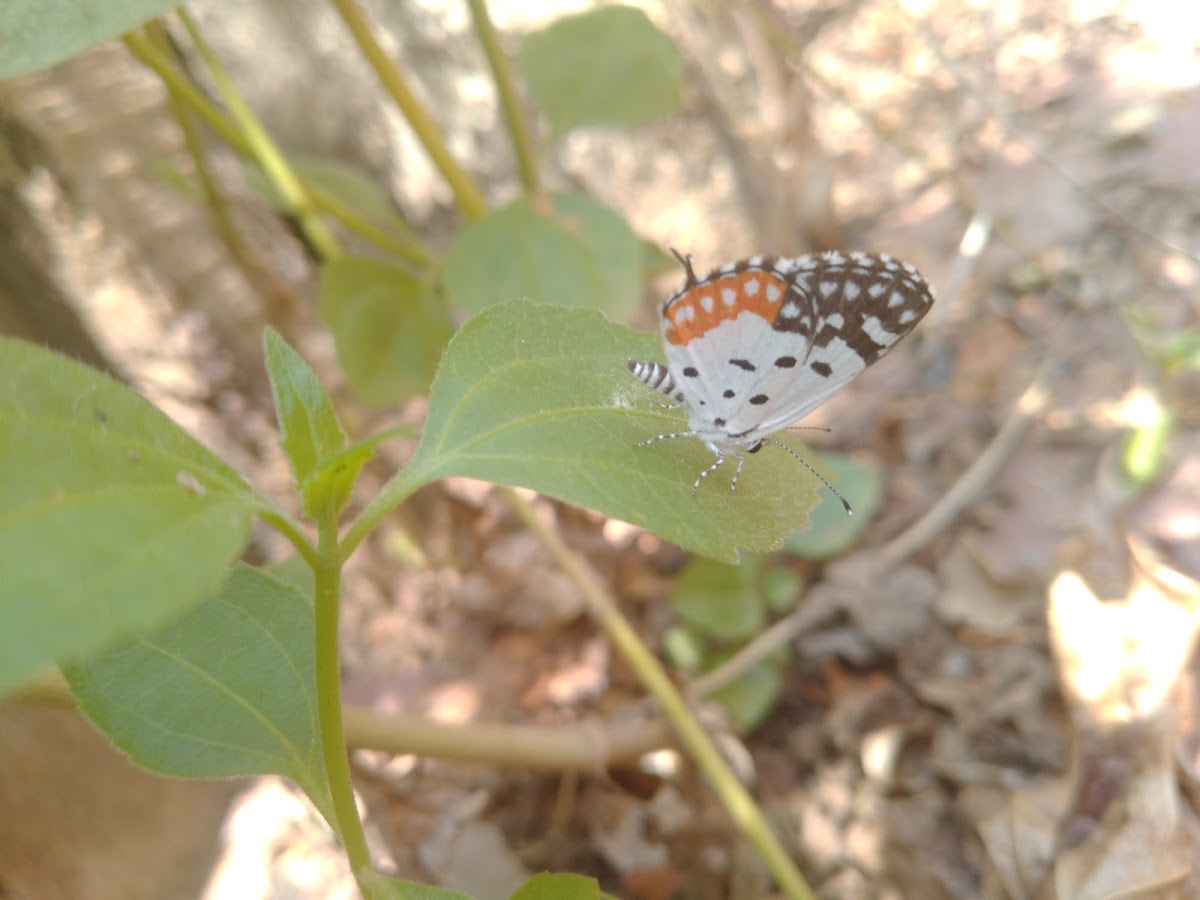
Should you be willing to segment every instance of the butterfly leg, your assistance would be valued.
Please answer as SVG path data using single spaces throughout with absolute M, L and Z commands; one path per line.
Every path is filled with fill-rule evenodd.
M 723 464 L 727 458 L 727 454 L 734 457 L 739 461 L 731 482 L 730 491 L 734 490 L 741 472 L 744 461 L 744 455 L 733 450 L 724 451 L 713 444 L 707 443 L 708 448 L 716 455 L 716 461 L 701 473 L 693 484 L 692 495 L 694 497 L 703 480 Z
M 662 440 L 672 439 L 684 437 L 694 437 L 695 433 L 691 431 L 687 432 L 681 432 L 662 434 L 656 435 L 635 444 L 634 447 L 643 447 Z
M 745 459 L 743 455 L 734 451 L 730 451 L 732 455 L 736 457 L 738 461 L 737 466 L 732 479 L 730 487 L 731 493 L 735 490 Z
M 703 480 L 709 475 L 723 464 L 726 458 L 725 455 L 715 448 L 711 448 L 716 455 L 716 460 L 709 467 L 702 471 L 695 481 L 692 488 L 691 495 L 694 498 Z
M 694 498 L 703 480 L 722 465 L 727 457 L 726 452 L 711 443 L 706 442 L 706 446 L 713 452 L 716 457 L 715 461 L 698 476 L 693 485 L 691 494 Z M 639 448 L 663 440 L 697 436 L 694 431 L 688 431 L 655 435 L 634 445 Z M 728 454 L 737 458 L 738 462 L 730 487 L 731 491 L 735 489 L 744 463 L 744 455 L 729 449 Z

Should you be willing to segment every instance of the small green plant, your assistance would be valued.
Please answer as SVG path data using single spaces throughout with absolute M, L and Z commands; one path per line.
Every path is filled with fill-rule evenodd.
M 813 459 L 829 474 L 856 511 L 849 517 L 838 503 L 823 503 L 811 511 L 811 527 L 794 533 L 783 542 L 784 553 L 774 559 L 745 554 L 737 563 L 720 562 L 710 558 L 694 557 L 683 567 L 671 591 L 671 605 L 679 622 L 668 632 L 664 646 L 673 665 L 690 675 L 712 681 L 711 696 L 722 705 L 732 725 L 741 732 L 749 732 L 764 721 L 776 703 L 782 683 L 781 673 L 791 656 L 785 648 L 778 648 L 746 667 L 740 663 L 727 679 L 725 666 L 767 628 L 770 621 L 793 610 L 801 593 L 801 579 L 788 564 L 788 556 L 819 562 L 849 550 L 867 526 L 882 500 L 882 477 L 877 469 L 837 454 L 818 454 Z
M 11 477 L 0 487 L 0 614 L 10 626 L 0 641 L 0 689 L 11 689 L 49 662 L 60 661 L 83 711 L 136 762 L 155 771 L 189 778 L 271 773 L 286 775 L 302 787 L 342 837 L 366 892 L 375 884 L 350 793 L 340 716 L 336 636 L 341 565 L 372 529 L 416 488 L 456 474 L 525 486 L 647 526 L 685 545 L 718 558 L 735 559 L 740 548 L 766 549 L 800 526 L 813 489 L 765 464 L 731 495 L 715 492 L 692 499 L 672 462 L 630 452 L 633 442 L 667 415 L 649 398 L 631 389 L 615 364 L 654 340 L 606 322 L 598 313 L 514 301 L 494 307 L 469 321 L 450 342 L 431 391 L 428 418 L 413 460 L 344 528 L 339 523 L 358 473 L 380 437 L 350 445 L 316 374 L 273 331 L 266 332 L 265 349 L 282 435 L 307 523 L 295 520 L 135 393 L 93 370 L 26 343 L 0 339 L 0 365 L 12 377 L 0 411 L 0 436 Z M 237 563 L 255 516 L 280 530 L 312 572 L 312 595 L 271 571 Z
M 711 672 L 730 659 L 733 653 L 763 631 L 770 615 L 778 614 L 794 605 L 800 586 L 799 578 L 785 567 L 767 567 L 759 556 L 746 556 L 737 564 L 720 563 L 698 556 L 687 563 L 672 588 L 671 603 L 679 623 L 668 632 L 665 644 L 669 659 L 682 671 L 694 676 Z M 781 685 L 780 670 L 789 658 L 785 649 L 770 655 L 716 690 L 713 696 L 724 708 L 733 726 L 743 733 L 751 730 L 762 722 L 775 703 Z
M 1197 409 L 1191 387 L 1200 371 L 1200 329 L 1194 327 L 1179 332 L 1165 331 L 1135 306 L 1124 311 L 1127 326 L 1150 364 L 1151 379 L 1125 408 L 1130 428 L 1124 439 L 1121 456 L 1121 471 L 1132 487 L 1140 489 L 1149 486 L 1161 473 L 1172 437 L 1181 422 L 1195 421 Z

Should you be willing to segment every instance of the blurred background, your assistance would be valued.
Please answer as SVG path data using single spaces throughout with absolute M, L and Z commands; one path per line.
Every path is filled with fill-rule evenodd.
M 754 253 L 793 255 L 835 247 L 885 251 L 914 263 L 938 289 L 938 304 L 912 338 L 805 421 L 831 430 L 804 433 L 865 506 L 851 529 L 831 520 L 780 554 L 729 568 L 706 563 L 621 522 L 539 498 L 539 509 L 613 587 L 648 641 L 685 673 L 698 654 L 715 661 L 782 621 L 788 635 L 757 679 L 712 704 L 713 725 L 821 897 L 1192 897 L 1200 895 L 1194 630 L 1200 592 L 1200 11 L 1169 3 L 769 2 L 637 4 L 677 50 L 683 78 L 675 107 L 634 128 L 592 123 L 561 130 L 518 83 L 544 186 L 586 192 L 619 214 L 646 244 L 645 289 L 628 322 L 652 332 L 657 305 L 680 280 L 659 254 L 668 244 L 694 254 L 699 270 Z M 117 41 L 0 85 L 0 331 L 50 346 L 124 378 L 271 495 L 287 497 L 292 477 L 280 450 L 260 351 L 262 327 L 273 324 L 318 368 L 353 434 L 423 418 L 422 392 L 396 404 L 365 403 L 316 308 L 321 256 L 231 148 L 200 130 L 239 240 L 230 243 L 198 190 L 193 160 L 162 82 Z M 584 617 L 576 591 L 486 484 L 455 478 L 420 492 L 398 515 L 405 529 L 363 547 L 348 567 L 342 638 L 346 700 L 382 712 L 410 712 L 449 722 L 565 723 L 630 707 L 641 691 Z M 246 784 L 166 781 L 133 769 L 71 713 L 12 703 L 0 707 L 0 897 L 354 897 L 344 858 L 300 793 L 276 778 Z M 353 759 L 376 853 L 391 871 L 496 898 L 543 868 L 595 874 L 606 889 L 631 898 L 764 896 L 766 878 L 704 786 L 682 766 L 636 792 L 610 780 L 361 752 Z M 271 135 L 326 188 L 442 258 L 463 231 L 464 211 L 405 117 L 387 97 L 332 4 L 319 0 L 188 3 L 198 25 Z M 363 1 L 361 12 L 492 209 L 521 192 L 518 161 L 465 3 Z M 506 54 L 516 58 L 529 36 L 594 4 L 495 0 L 487 5 Z M 178 26 L 168 23 L 180 64 L 204 87 L 206 75 Z M 413 449 L 402 441 L 365 478 L 368 495 Z M 758 613 L 736 627 L 704 611 L 733 601 Z M 252 553 L 270 560 L 283 545 L 264 530 Z

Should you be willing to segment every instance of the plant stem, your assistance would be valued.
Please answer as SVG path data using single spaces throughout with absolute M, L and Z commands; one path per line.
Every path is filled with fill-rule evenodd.
M 416 470 L 411 462 L 407 466 L 395 473 L 376 494 L 345 531 L 339 550 L 341 561 L 347 559 L 357 547 L 385 517 L 416 490 L 433 480 L 429 477 L 429 473 Z
M 297 552 L 310 568 L 315 568 L 318 563 L 318 557 L 317 552 L 306 534 L 287 514 L 275 509 L 258 512 L 259 517 L 266 523 L 282 534 L 293 546 Z
M 338 551 L 336 522 L 320 523 L 315 582 L 315 660 L 318 714 L 323 758 L 338 831 L 357 879 L 374 872 L 355 801 L 344 733 L 340 692 L 339 647 L 340 563 Z
M 444 143 L 438 126 L 409 88 L 404 77 L 376 40 L 354 0 L 333 0 L 333 5 L 341 15 L 370 65 L 411 126 L 432 160 L 453 191 L 459 207 L 469 219 L 478 219 L 487 214 L 488 208 L 480 190 L 465 170 L 459 166 Z
M 341 710 L 347 747 L 373 749 L 396 755 L 410 754 L 491 766 L 511 766 L 526 770 L 585 772 L 602 778 L 613 761 L 633 761 L 643 754 L 670 744 L 672 737 L 658 718 L 632 718 L 619 714 L 609 719 L 548 726 L 489 723 L 446 724 L 419 716 L 380 712 L 346 703 Z M 78 711 L 78 704 L 59 670 L 53 668 L 44 670 L 13 690 L 6 700 L 44 707 Z
M 145 36 L 136 32 L 128 32 L 122 38 L 128 50 L 141 62 L 157 74 L 171 92 L 176 94 L 234 149 L 243 154 L 248 153 L 248 145 L 233 123 L 157 48 L 148 41 Z
M 759 853 L 785 894 L 794 900 L 813 900 L 813 893 L 750 795 L 741 784 L 675 688 L 659 662 L 641 641 L 612 598 L 586 565 L 564 544 L 556 533 L 539 521 L 531 506 L 510 488 L 503 488 L 511 506 L 524 523 L 549 551 L 561 569 L 582 591 L 594 616 L 613 644 L 660 706 L 691 758 L 706 776 L 734 822 Z
M 343 255 L 337 240 L 321 218 L 311 198 L 284 155 L 243 99 L 228 74 L 207 43 L 196 24 L 181 5 L 176 11 L 205 63 L 216 86 L 245 140 L 251 155 L 258 164 L 309 241 L 324 261 L 330 261 Z
M 486 0 L 467 0 L 477 35 L 491 69 L 499 98 L 501 110 L 513 145 L 522 183 L 527 193 L 535 193 L 538 189 L 538 176 L 536 156 L 509 67 L 488 12 Z
M 205 197 L 215 230 L 248 283 L 261 292 L 282 296 L 286 291 L 274 276 L 271 270 L 259 264 L 248 247 L 236 223 L 229 203 L 211 167 L 197 115 L 177 91 L 167 82 L 170 106 L 183 138 L 185 147 L 192 161 L 195 173 Z M 170 53 L 169 37 L 161 20 L 154 20 L 145 26 L 146 37 L 165 53 Z
M 233 149 L 244 156 L 252 156 L 249 144 L 233 123 L 160 51 L 138 33 L 130 32 L 123 36 L 123 41 L 132 55 L 158 75 L 172 94 L 191 109 Z M 340 199 L 316 186 L 303 182 L 306 191 L 315 206 L 341 222 L 349 231 L 411 263 L 420 267 L 431 267 L 437 260 L 419 244 L 401 241 L 359 216 L 343 204 Z

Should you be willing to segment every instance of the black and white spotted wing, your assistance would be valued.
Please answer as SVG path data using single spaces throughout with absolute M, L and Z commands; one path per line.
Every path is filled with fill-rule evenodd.
M 699 279 L 687 259 L 676 254 L 686 270 L 686 284 L 665 302 L 661 319 L 668 364 L 629 361 L 629 369 L 640 381 L 682 403 L 689 413 L 689 431 L 660 437 L 694 436 L 705 442 L 719 459 L 704 475 L 723 462 L 724 452 L 757 451 L 765 437 L 786 427 L 813 411 L 907 335 L 931 308 L 934 291 L 914 267 L 883 254 L 833 251 L 794 258 L 753 257 L 721 266 Z

